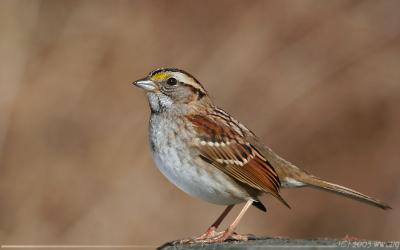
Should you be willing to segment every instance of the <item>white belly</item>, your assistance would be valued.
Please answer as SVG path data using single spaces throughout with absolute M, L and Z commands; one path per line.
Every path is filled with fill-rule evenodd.
M 245 189 L 240 185 L 235 182 L 228 176 L 210 164 L 205 162 L 197 155 L 192 153 L 189 158 L 190 153 L 187 145 L 181 141 L 172 138 L 174 133 L 168 126 L 161 126 L 161 123 L 156 123 L 160 126 L 154 125 L 150 127 L 150 142 L 152 147 L 153 155 L 156 164 L 159 169 L 167 178 L 171 182 L 183 191 L 190 195 L 215 204 L 227 205 L 241 203 L 251 198 Z M 165 134 L 169 135 L 167 140 L 165 140 Z M 172 141 L 174 144 L 170 145 Z
M 187 144 L 183 143 L 177 143 L 176 138 L 173 138 L 175 133 L 167 126 L 161 126 L 162 123 L 158 122 L 150 126 L 150 141 L 155 162 L 157 166 L 160 170 L 168 179 L 171 182 L 184 192 L 190 195 L 215 204 L 227 205 L 240 203 L 252 198 L 245 189 L 234 181 L 228 176 L 210 164 L 202 160 L 197 154 L 190 151 Z M 168 140 L 165 139 L 165 134 L 167 134 Z
M 177 152 L 172 152 L 175 150 L 169 150 L 164 154 L 160 154 L 154 155 L 155 162 L 160 170 L 168 179 L 171 182 L 183 191 L 190 195 L 212 203 L 224 205 L 235 204 L 243 202 L 250 198 L 246 191 L 236 183 L 232 182 L 231 178 L 218 170 L 214 172 L 208 171 L 202 167 L 196 166 L 178 156 Z M 212 165 L 210 168 L 214 168 Z

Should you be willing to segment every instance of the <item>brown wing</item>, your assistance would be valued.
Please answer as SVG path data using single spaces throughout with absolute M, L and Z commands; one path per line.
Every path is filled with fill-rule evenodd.
M 276 172 L 269 162 L 262 156 L 258 150 L 245 139 L 245 135 L 252 134 L 249 130 L 239 123 L 226 113 L 221 110 L 218 110 L 213 113 L 206 115 L 194 115 L 189 118 L 196 129 L 198 136 L 194 141 L 193 144 L 200 152 L 202 158 L 228 175 L 241 182 L 251 187 L 264 192 L 270 193 L 289 207 L 279 194 L 280 184 L 279 178 Z

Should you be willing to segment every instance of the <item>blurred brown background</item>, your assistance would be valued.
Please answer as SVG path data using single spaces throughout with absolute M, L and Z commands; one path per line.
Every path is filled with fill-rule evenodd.
M 353 188 L 388 202 L 395 209 L 384 211 L 330 194 L 308 189 L 282 190 L 293 209 L 289 210 L 268 195 L 263 200 L 270 210 L 265 214 L 252 208 L 238 227 L 238 232 L 264 235 L 315 238 L 352 236 L 382 240 L 399 240 L 400 175 L 400 1 L 213 1 L 0 1 L 0 242 L 10 244 L 143 244 L 158 245 L 166 241 L 202 233 L 224 208 L 186 196 L 162 176 L 152 162 L 147 141 L 148 104 L 144 94 L 129 83 L 144 76 L 152 69 L 164 66 L 180 67 L 192 73 L 206 86 L 218 105 L 230 112 L 259 135 L 267 144 L 288 160 L 321 177 Z M 227 221 L 237 214 L 239 205 Z

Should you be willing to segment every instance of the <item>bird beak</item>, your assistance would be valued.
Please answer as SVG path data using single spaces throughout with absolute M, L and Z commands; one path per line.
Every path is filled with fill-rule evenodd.
M 141 79 L 134 82 L 133 81 L 133 85 L 134 85 L 147 91 L 153 91 L 157 89 L 157 85 L 152 81 L 145 78 L 146 79 Z

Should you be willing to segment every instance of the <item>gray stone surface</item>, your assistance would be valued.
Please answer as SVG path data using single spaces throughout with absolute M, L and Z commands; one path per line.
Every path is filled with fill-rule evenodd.
M 174 242 L 166 243 L 158 249 L 168 250 L 189 249 L 193 250 L 198 249 L 213 249 L 217 250 L 228 249 L 236 249 L 234 250 L 243 249 L 299 249 L 303 250 L 314 249 L 358 249 L 362 248 L 373 249 L 400 249 L 400 241 L 391 241 L 387 242 L 366 240 L 356 240 L 320 239 L 312 239 L 308 240 L 302 239 L 295 239 L 271 237 L 257 237 L 245 242 L 231 241 L 215 244 L 196 244 L 186 245 L 174 244 Z

